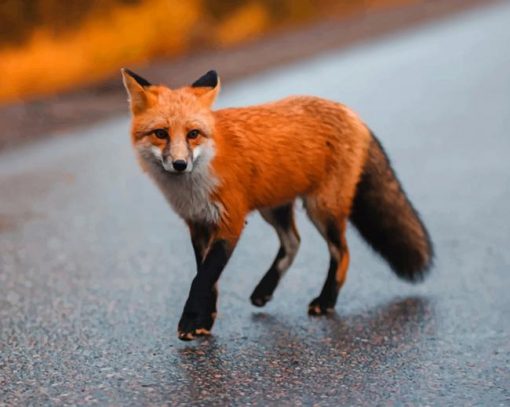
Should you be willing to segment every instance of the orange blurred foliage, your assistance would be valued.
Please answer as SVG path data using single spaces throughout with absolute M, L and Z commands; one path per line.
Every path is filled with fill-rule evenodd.
M 46 27 L 37 28 L 27 42 L 20 47 L 3 48 L 0 52 L 0 70 L 8 80 L 0 86 L 0 100 L 12 99 L 35 94 L 50 93 L 71 87 L 76 84 L 89 83 L 103 77 L 122 64 L 141 62 L 152 56 L 160 54 L 171 54 L 181 52 L 186 48 L 193 27 L 200 16 L 199 1 L 189 0 L 185 2 L 162 0 L 154 0 L 148 4 L 142 3 L 132 6 L 119 6 L 107 15 L 92 15 L 75 31 L 56 36 Z
M 11 101 L 60 91 L 96 81 L 109 75 L 123 65 L 141 63 L 158 56 L 178 55 L 196 48 L 216 46 L 228 46 L 254 37 L 275 27 L 349 9 L 354 6 L 361 7 L 399 2 L 409 2 L 414 0 L 278 0 L 222 0 L 113 0 L 84 3 L 73 0 L 66 2 L 68 14 L 59 13 L 62 4 L 57 0 L 7 0 L 3 4 L 4 10 L 0 10 L 0 26 L 4 17 L 9 24 L 3 24 L 6 29 L 0 38 L 0 69 L 2 81 L 0 85 L 0 102 Z M 36 10 L 33 14 L 43 17 L 42 21 L 30 22 L 25 17 L 27 7 Z M 16 33 L 17 38 L 8 38 L 7 33 Z M 15 27 L 22 27 L 21 32 L 15 32 Z
M 259 3 L 255 2 L 251 2 L 235 11 L 222 22 L 218 26 L 216 30 L 216 37 L 220 45 L 229 45 L 244 40 L 248 39 L 265 30 L 270 24 L 271 17 L 266 9 Z

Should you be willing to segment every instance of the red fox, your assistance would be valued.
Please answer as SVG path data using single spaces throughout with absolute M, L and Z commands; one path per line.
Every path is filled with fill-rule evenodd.
M 217 282 L 239 239 L 248 213 L 257 209 L 265 220 L 274 227 L 281 245 L 273 263 L 251 295 L 251 302 L 256 306 L 264 306 L 271 298 L 282 276 L 292 264 L 300 244 L 300 237 L 295 224 L 294 207 L 296 199 L 300 198 L 310 219 L 326 241 L 330 255 L 330 265 L 322 291 L 309 305 L 308 312 L 312 315 L 324 315 L 334 310 L 339 291 L 345 282 L 349 261 L 349 252 L 345 234 L 348 219 L 352 222 L 366 241 L 384 258 L 399 277 L 413 282 L 422 280 L 430 268 L 433 256 L 432 244 L 426 229 L 402 188 L 380 143 L 358 116 L 342 104 L 315 97 L 297 96 L 270 103 L 243 108 L 211 109 L 220 89 L 220 82 L 216 71 L 209 71 L 191 85 L 175 89 L 151 83 L 127 69 L 122 69 L 123 81 L 128 94 L 132 118 L 132 142 L 142 167 L 156 183 L 172 207 L 188 226 L 198 268 L 178 326 L 178 336 L 182 341 L 209 334 L 217 314 Z

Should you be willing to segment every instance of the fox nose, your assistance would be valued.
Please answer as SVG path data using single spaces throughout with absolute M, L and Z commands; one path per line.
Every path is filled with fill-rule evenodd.
M 184 160 L 176 160 L 172 162 L 172 164 L 173 168 L 177 171 L 180 172 L 184 171 L 187 167 L 187 162 Z

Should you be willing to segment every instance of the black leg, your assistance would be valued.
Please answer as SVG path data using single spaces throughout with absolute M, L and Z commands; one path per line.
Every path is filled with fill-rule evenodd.
M 211 225 L 203 223 L 198 223 L 188 222 L 195 258 L 196 260 L 197 270 L 203 261 L 205 253 L 211 239 L 213 233 L 214 227 Z
M 335 306 L 337 300 L 338 294 L 338 289 L 335 276 L 338 266 L 338 262 L 332 256 L 330 259 L 330 264 L 327 277 L 323 287 L 319 296 L 312 300 L 309 306 L 309 315 L 320 315 L 332 312 Z
M 326 280 L 319 296 L 314 299 L 309 305 L 308 311 L 310 315 L 323 315 L 333 311 L 338 297 L 339 291 L 345 281 L 349 260 L 349 254 L 345 240 L 344 233 L 345 228 L 339 228 L 333 221 L 326 225 L 326 237 L 330 254 L 330 263 Z
M 286 256 L 285 249 L 281 246 L 273 263 L 269 269 L 258 284 L 254 290 L 250 298 L 253 305 L 260 307 L 264 306 L 271 298 L 280 280 L 281 276 L 277 266 L 280 260 Z
M 191 340 L 198 335 L 206 335 L 210 333 L 216 314 L 216 307 L 217 293 L 216 284 L 233 250 L 233 245 L 224 240 L 216 240 L 212 242 L 203 262 L 199 265 L 197 274 L 192 283 L 189 295 L 184 308 L 183 313 L 178 326 L 178 335 L 181 340 Z
M 253 305 L 261 307 L 265 305 L 271 298 L 281 278 L 291 265 L 299 248 L 300 238 L 294 222 L 293 203 L 287 205 L 275 208 L 260 211 L 263 218 L 275 228 L 280 240 L 280 248 L 271 266 L 254 290 L 250 298 Z

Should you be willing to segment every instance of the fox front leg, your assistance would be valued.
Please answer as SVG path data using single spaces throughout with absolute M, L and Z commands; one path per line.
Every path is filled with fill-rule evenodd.
M 192 283 L 188 298 L 178 325 L 178 337 L 182 340 L 191 340 L 198 336 L 209 335 L 216 316 L 217 288 L 217 282 L 234 249 L 240 234 L 240 230 L 232 236 L 231 228 L 227 234 L 220 228 L 211 236 L 209 244 L 202 261 L 200 263 L 200 250 L 197 256 L 196 254 L 198 267 L 197 273 Z
M 215 231 L 215 227 L 210 224 L 199 222 L 194 222 L 188 221 L 187 223 L 189 228 L 192 244 L 196 261 L 197 271 L 200 266 L 204 260 L 205 255 L 206 251 L 209 246 L 212 237 Z
M 222 240 L 216 240 L 211 243 L 211 246 L 203 262 L 199 265 L 197 274 L 193 280 L 187 301 L 186 301 L 182 315 L 178 325 L 178 337 L 182 340 L 192 340 L 195 336 L 208 335 L 214 323 L 216 315 L 216 311 L 217 291 L 216 284 L 222 271 L 228 260 L 232 251 L 227 242 Z

